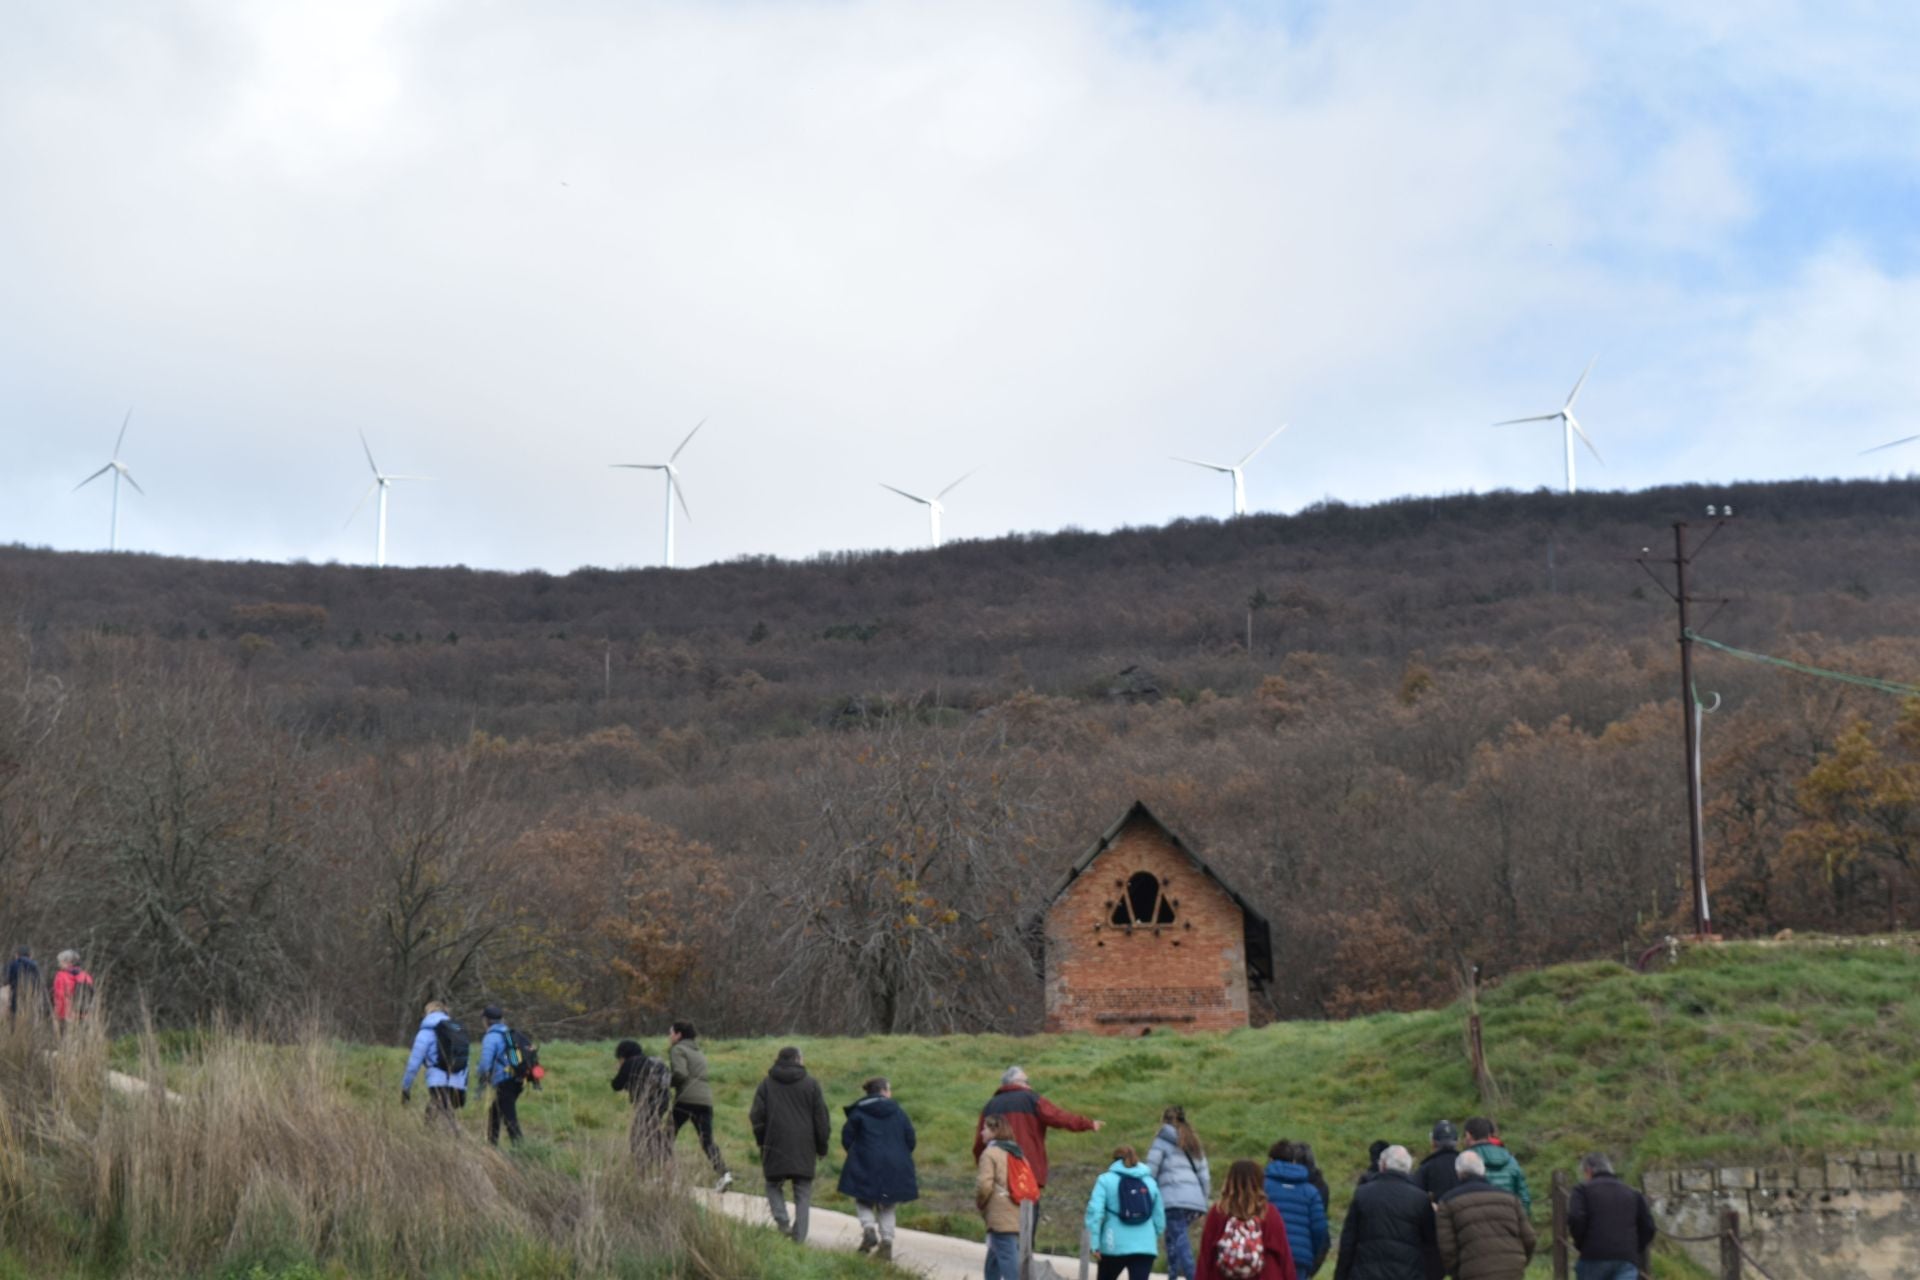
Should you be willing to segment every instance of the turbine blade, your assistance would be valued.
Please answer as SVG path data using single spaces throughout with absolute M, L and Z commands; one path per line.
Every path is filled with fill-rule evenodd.
M 1496 426 L 1558 420 L 1563 415 L 1557 412 L 1548 414 L 1501 421 L 1491 424 Z
M 1275 439 L 1279 434 L 1287 429 L 1287 424 L 1283 424 L 1271 433 L 1258 445 L 1240 460 L 1236 466 L 1243 467 L 1257 454 Z
M 370 485 L 356 504 L 342 528 L 351 526 L 360 511 L 380 487 L 380 482 L 377 478 Z
M 609 464 L 612 469 L 633 469 L 664 470 L 668 468 L 663 464 Z
M 377 477 L 380 473 L 363 431 L 359 431 L 359 435 L 372 473 Z
M 1597 360 L 1597 353 L 1582 373 L 1566 400 L 1563 409 L 1571 409 L 1587 378 Z
M 433 477 L 406 475 L 387 475 L 380 478 L 389 482 L 400 481 L 429 481 Z
M 1173 460 L 1224 473 L 1231 473 L 1234 469 L 1233 467 L 1175 456 L 1169 456 Z
M 76 491 L 114 469 L 113 464 L 109 463 L 87 477 L 77 484 L 74 491 Z
M 117 461 L 129 424 L 132 411 L 130 407 L 123 419 L 123 424 L 117 437 L 112 457 Z
M 943 498 L 954 489 L 956 488 L 972 475 L 977 473 L 977 468 L 974 471 L 970 471 L 940 491 L 936 495 L 936 501 Z
M 669 485 L 678 501 L 687 520 L 691 523 L 691 514 L 684 497 L 683 488 L 683 482 L 678 479 L 677 474 L 670 471 L 668 477 Z
M 145 497 L 145 492 L 125 467 L 119 468 L 121 475 L 126 481 L 138 493 Z
M 1894 448 L 1920 440 L 1920 435 L 1912 435 L 1883 444 L 1864 451 L 1858 456 L 1863 456 Z
M 702 418 L 673 452 L 670 456 L 669 463 L 675 462 L 680 454 L 704 425 L 706 419 Z
M 1573 431 L 1587 447 L 1597 461 L 1604 465 L 1604 460 L 1591 440 L 1573 417 L 1568 415 L 1568 423 Z
M 912 501 L 926 505 L 931 505 L 930 500 L 924 498 L 883 482 L 879 482 L 880 486 Z

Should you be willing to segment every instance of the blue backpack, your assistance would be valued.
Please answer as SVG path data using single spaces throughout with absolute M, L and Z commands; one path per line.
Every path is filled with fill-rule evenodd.
M 1121 1172 L 1118 1177 L 1117 1200 L 1117 1216 L 1122 1224 L 1135 1226 L 1149 1222 L 1153 1216 L 1154 1194 L 1146 1179 L 1140 1176 Z

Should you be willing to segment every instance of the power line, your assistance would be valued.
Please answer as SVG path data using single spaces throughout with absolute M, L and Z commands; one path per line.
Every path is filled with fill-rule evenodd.
M 1874 677 L 1836 671 L 1735 647 L 1689 631 L 1686 635 L 1688 639 L 1733 657 L 1778 667 L 1814 677 L 1834 680 L 1903 697 L 1920 697 L 1920 687 Z

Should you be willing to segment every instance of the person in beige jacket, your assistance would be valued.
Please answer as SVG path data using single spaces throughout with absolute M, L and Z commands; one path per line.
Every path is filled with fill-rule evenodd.
M 983 1216 L 986 1236 L 985 1280 L 1018 1280 L 1020 1270 L 1022 1219 L 1019 1206 L 1012 1198 L 1009 1181 L 1009 1160 L 1016 1155 L 1024 1160 L 1024 1155 L 1013 1139 L 1013 1129 L 1005 1116 L 996 1114 L 983 1117 L 980 1135 L 983 1146 L 977 1167 L 976 1186 L 976 1204 Z

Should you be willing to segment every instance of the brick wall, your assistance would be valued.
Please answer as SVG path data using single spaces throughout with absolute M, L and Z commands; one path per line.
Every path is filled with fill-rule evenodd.
M 1046 1030 L 1138 1034 L 1144 1029 L 1219 1030 L 1248 1025 L 1248 996 L 1243 919 L 1239 906 L 1150 822 L 1136 821 L 1125 826 L 1111 846 L 1080 875 L 1053 905 L 1046 919 Z M 1156 928 L 1114 926 L 1109 919 L 1129 877 L 1143 869 L 1159 877 L 1167 896 L 1176 901 L 1174 923 Z
M 1920 1280 L 1920 1153 L 1871 1151 L 1830 1156 L 1817 1163 L 1769 1167 L 1736 1166 L 1649 1171 L 1642 1182 L 1660 1228 L 1680 1236 L 1713 1233 L 1722 1210 L 1732 1209 L 1740 1215 L 1742 1240 L 1762 1265 L 1780 1277 L 1818 1276 L 1825 1280 Z M 1695 1260 L 1710 1268 L 1717 1267 L 1717 1245 L 1686 1246 Z

